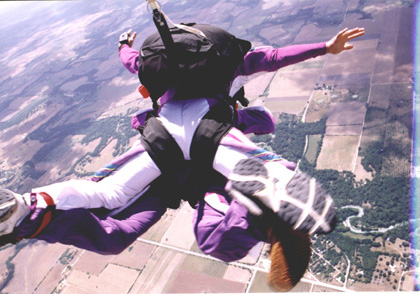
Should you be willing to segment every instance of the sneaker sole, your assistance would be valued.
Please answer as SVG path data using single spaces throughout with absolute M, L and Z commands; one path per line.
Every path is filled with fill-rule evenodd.
M 332 198 L 321 186 L 315 179 L 302 172 L 296 172 L 288 171 L 288 175 L 293 174 L 288 182 L 283 181 L 279 178 L 269 176 L 269 172 L 263 162 L 263 161 L 252 158 L 242 160 L 236 165 L 230 178 L 232 191 L 231 196 L 237 198 L 238 194 L 242 194 L 255 202 L 260 206 L 262 205 L 275 213 L 283 221 L 289 224 L 296 230 L 311 234 L 314 233 L 329 233 L 334 229 L 336 222 L 335 211 Z
M 6 189 L 2 188 L 0 188 L 0 222 L 9 219 L 10 217 L 16 209 L 17 207 L 17 202 L 13 193 L 10 191 Z

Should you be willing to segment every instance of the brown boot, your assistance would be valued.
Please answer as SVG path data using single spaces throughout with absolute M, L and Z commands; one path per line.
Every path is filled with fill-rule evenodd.
M 269 229 L 269 240 L 271 243 L 271 249 L 270 253 L 271 265 L 270 271 L 268 277 L 268 281 L 271 286 L 278 291 L 286 292 L 290 290 L 301 280 L 309 265 L 311 254 L 311 242 L 308 234 L 292 230 L 289 226 L 285 226 L 280 229 L 276 228 L 274 231 L 273 227 Z

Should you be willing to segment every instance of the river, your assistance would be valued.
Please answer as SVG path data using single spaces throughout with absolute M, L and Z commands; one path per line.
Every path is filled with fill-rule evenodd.
M 349 208 L 358 210 L 358 214 L 350 216 L 344 221 L 344 225 L 349 228 L 351 232 L 358 234 L 379 233 L 384 233 L 390 230 L 408 223 L 409 222 L 405 222 L 397 224 L 390 226 L 387 228 L 380 228 L 376 230 L 374 230 L 364 231 L 360 229 L 353 226 L 352 227 L 351 220 L 353 218 L 359 218 L 363 216 L 364 214 L 364 210 L 362 207 L 354 205 L 348 205 L 341 208 L 345 209 L 343 208 Z

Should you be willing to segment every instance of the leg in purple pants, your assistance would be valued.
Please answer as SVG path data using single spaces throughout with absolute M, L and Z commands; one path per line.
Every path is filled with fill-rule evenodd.
M 51 243 L 59 243 L 71 245 L 102 254 L 117 254 L 123 251 L 160 219 L 165 212 L 166 207 L 151 189 L 126 209 L 114 216 L 103 216 L 96 211 L 84 209 L 58 210 L 53 210 L 51 222 L 34 238 Z M 194 231 L 200 249 L 205 253 L 227 262 L 238 260 L 246 256 L 250 249 L 260 241 L 265 241 L 265 233 L 257 227 L 257 222 L 253 222 L 253 216 L 249 214 L 245 207 L 235 201 L 230 204 L 226 214 L 214 209 L 204 201 L 199 201 L 194 217 Z M 28 238 L 37 230 L 41 223 L 45 214 L 45 209 L 37 208 L 15 228 L 15 235 L 19 238 Z
M 260 241 L 266 241 L 266 236 L 265 231 L 259 221 L 253 216 L 252 216 L 244 206 L 234 200 L 230 203 L 226 212 L 222 212 L 213 208 L 202 199 L 197 205 L 194 215 L 194 231 L 199 248 L 205 253 L 226 262 L 236 261 L 246 256 L 251 249 Z
M 123 211 L 112 217 L 106 215 L 102 216 L 98 211 L 93 211 L 81 208 L 68 210 L 53 210 L 50 223 L 34 238 L 47 241 L 49 243 L 59 243 L 71 245 L 102 254 L 117 254 L 121 252 L 134 242 L 137 238 L 148 230 L 151 226 L 157 222 L 166 211 L 166 207 L 159 198 L 154 196 L 150 190 L 148 192 Z M 44 217 L 46 209 L 37 208 L 17 226 L 14 232 L 18 238 L 28 238 L 38 229 Z

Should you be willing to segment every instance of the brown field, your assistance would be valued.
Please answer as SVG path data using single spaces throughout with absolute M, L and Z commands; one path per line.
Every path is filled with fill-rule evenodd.
M 413 69 L 412 44 L 412 39 L 413 37 L 411 31 L 406 29 L 414 27 L 413 21 L 414 19 L 413 14 L 413 10 L 406 7 L 401 8 L 401 20 L 400 24 L 398 28 L 398 36 L 396 44 L 396 48 L 399 48 L 395 52 L 395 65 L 393 75 L 393 82 L 412 82 Z
M 306 73 L 308 71 L 315 73 L 315 76 L 319 76 L 321 70 L 325 62 L 326 58 L 325 56 L 319 56 L 316 58 L 307 60 L 303 62 L 291 65 L 281 68 L 277 71 L 279 74 L 284 75 L 292 73 L 299 74 L 301 75 Z
M 402 282 L 401 291 L 413 291 L 415 290 L 416 282 L 415 276 L 414 272 L 410 272 L 405 274 L 402 276 L 406 279 Z
M 166 286 L 163 293 L 241 293 L 245 292 L 246 287 L 247 283 L 242 283 L 226 280 L 221 279 L 210 276 L 206 273 L 202 273 L 190 271 L 186 269 L 181 269 L 176 272 L 175 277 L 172 281 L 172 283 L 168 283 L 167 288 Z M 183 283 L 179 283 L 178 281 L 183 281 Z
M 299 96 L 297 97 L 306 96 L 308 100 L 318 79 L 320 69 L 304 69 L 304 70 L 289 72 L 283 72 L 279 71 L 275 76 L 271 84 L 270 83 L 269 93 L 268 97 L 290 97 Z
M 115 158 L 112 154 L 116 145 L 117 141 L 112 139 L 108 144 L 102 151 L 99 156 L 96 157 L 86 156 L 84 160 L 78 163 L 78 164 L 75 168 L 76 171 L 82 173 L 90 172 L 94 172 L 98 170 Z M 78 142 L 74 145 L 72 149 L 80 149 L 81 147 L 85 147 L 89 148 L 82 154 L 86 154 L 88 152 L 87 150 L 94 150 L 99 143 L 101 139 L 97 138 L 89 143 L 88 145 L 83 145 Z
M 327 116 L 328 110 L 326 109 L 321 109 L 321 110 L 309 113 L 306 114 L 305 118 L 305 122 L 309 123 L 318 121 L 323 118 Z
M 371 90 L 369 98 L 369 107 L 373 107 L 382 109 L 386 110 L 390 104 L 391 84 L 386 84 L 384 85 L 373 85 L 371 86 Z
M 369 73 L 374 69 L 375 63 L 375 59 L 371 56 L 375 56 L 378 40 L 373 39 L 371 40 L 355 40 L 351 43 L 354 44 L 354 49 L 350 51 L 344 53 L 338 56 L 338 55 L 329 56 L 328 62 L 325 67 L 323 72 L 327 75 L 342 76 Z
M 311 292 L 310 290 L 312 289 L 312 284 L 303 282 L 299 282 L 290 292 L 304 293 Z
M 192 220 L 194 211 L 188 203 L 184 202 L 173 220 L 172 220 L 170 225 L 162 239 L 162 243 L 185 249 L 190 249 L 195 242 L 195 237 L 193 233 L 193 227 Z
M 141 273 L 137 270 L 109 263 L 99 276 L 94 275 L 79 271 L 73 270 L 67 277 L 61 293 L 127 293 L 140 274 Z M 118 280 L 114 279 L 118 276 Z
M 362 125 L 363 123 L 366 111 L 366 107 L 364 103 L 355 101 L 351 102 L 333 103 L 332 102 L 329 110 L 327 122 L 326 121 L 327 126 L 331 126 L 336 125 L 340 126 L 347 125 Z
M 181 268 L 182 268 L 189 272 L 193 272 L 201 274 L 205 273 L 212 277 L 219 279 L 222 279 L 225 275 L 228 268 L 228 264 L 221 261 L 216 261 L 209 259 L 190 255 L 185 258 L 182 263 Z
M 88 81 L 88 77 L 85 76 L 80 78 L 66 83 L 60 86 L 60 90 L 65 92 L 66 91 L 72 92 L 78 88 L 80 86 L 87 83 Z
M 301 29 L 295 39 L 294 43 L 298 44 L 303 43 L 308 43 L 324 41 L 331 37 L 330 36 L 335 34 L 333 32 L 331 35 L 325 36 L 325 39 L 324 38 L 321 34 L 321 29 L 320 27 L 315 25 L 316 24 L 308 24 L 301 28 Z
M 87 251 L 83 251 L 83 253 L 76 264 L 73 267 L 74 270 L 84 272 L 92 275 L 99 276 L 106 266 L 112 260 L 112 256 L 101 255 L 93 252 Z
M 158 222 L 149 229 L 146 233 L 142 235 L 142 239 L 143 238 L 157 242 L 161 242 L 169 227 L 171 225 L 179 210 L 168 209 L 166 212 Z
M 275 73 L 266 73 L 252 80 L 248 83 L 245 86 L 245 96 L 249 98 L 250 99 L 255 98 L 259 96 L 264 94 L 273 77 Z
M 248 283 L 248 282 L 251 278 L 252 274 L 250 270 L 246 269 L 244 269 L 234 266 L 228 266 L 228 267 L 223 277 L 224 280 L 227 280 L 237 282 L 244 284 Z
M 361 164 L 361 159 L 362 159 L 359 155 L 357 158 L 355 167 L 353 172 L 355 175 L 355 177 L 356 181 L 372 180 L 373 178 L 373 174 L 369 172 L 367 172 Z
M 327 117 L 330 105 L 332 91 L 325 89 L 319 89 L 313 91 L 306 114 L 305 119 L 306 122 L 313 122 L 325 117 Z
M 32 293 L 33 290 L 39 287 L 52 291 L 56 286 L 61 275 L 60 275 L 65 266 L 58 262 L 59 259 L 68 246 L 59 244 L 55 245 L 48 245 L 42 241 L 38 241 L 33 245 L 24 247 L 12 261 L 15 265 L 15 272 L 20 274 L 20 279 L 12 279 L 9 283 L 3 290 L 6 293 Z
M 259 271 L 258 271 L 255 276 L 254 281 L 251 286 L 249 290 L 249 293 L 263 293 L 272 292 L 275 290 L 269 286 L 267 282 L 267 273 Z
M 264 106 L 270 109 L 273 113 L 277 112 L 282 113 L 280 112 L 294 114 L 296 115 L 302 112 L 307 102 L 308 97 L 306 96 L 302 96 L 300 97 L 291 97 L 273 98 L 267 99 L 264 104 Z
M 132 293 L 167 293 L 170 291 L 164 291 L 167 284 L 169 284 L 174 277 L 174 273 L 176 273 L 182 264 L 187 255 L 175 252 L 174 251 L 162 248 L 157 248 L 152 256 L 148 261 L 144 269 L 138 279 L 136 280 L 131 289 Z
M 352 171 L 357 153 L 359 140 L 359 136 L 325 136 L 323 141 L 323 145 L 317 161 L 317 169 L 335 169 L 341 171 L 345 170 L 348 171 Z
M 261 29 L 259 33 L 260 35 L 269 40 L 274 38 L 277 39 L 282 37 L 287 36 L 287 32 L 282 29 L 283 28 L 278 28 L 274 26 L 272 26 L 270 27 Z
M 326 130 L 325 134 L 329 136 L 339 135 L 348 136 L 358 136 L 361 134 L 362 130 L 362 126 L 361 124 L 359 125 L 331 125 L 326 127 Z
M 103 255 L 95 253 L 88 251 L 83 251 L 83 253 L 76 264 L 73 267 L 73 269 L 79 271 L 87 273 L 98 276 L 104 271 L 107 265 L 111 263 L 125 267 L 134 269 L 138 270 L 142 270 L 155 250 L 155 246 L 148 244 L 142 242 L 136 241 L 127 249 L 121 253 L 117 255 Z
M 375 67 L 373 72 L 372 83 L 375 84 L 380 84 L 391 83 L 393 80 L 393 76 L 395 60 L 395 53 L 397 50 L 397 42 L 398 29 L 400 25 L 401 18 L 401 14 L 402 10 L 398 7 L 393 7 L 388 9 L 382 13 L 383 19 L 382 18 L 383 25 L 390 29 L 381 31 L 380 45 L 376 54 L 376 62 Z

